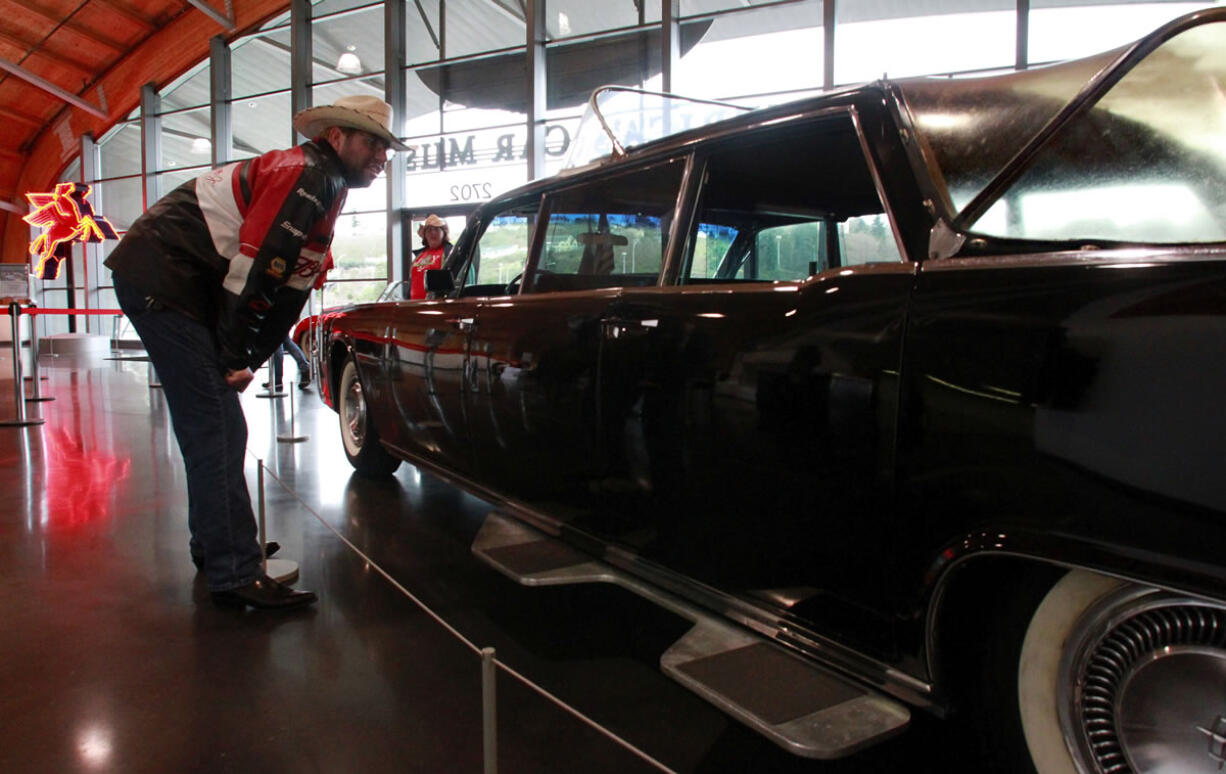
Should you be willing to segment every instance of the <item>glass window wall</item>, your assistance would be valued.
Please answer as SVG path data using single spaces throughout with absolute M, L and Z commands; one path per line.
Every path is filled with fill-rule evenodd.
M 312 9 L 312 16 L 315 18 L 343 11 L 373 5 L 369 0 L 322 0 L 313 4 Z M 381 3 L 376 4 L 381 7 Z
M 1028 61 L 1033 64 L 1084 57 L 1131 43 L 1179 15 L 1219 4 L 1210 2 L 1088 2 L 1084 0 L 1030 0 Z
M 209 105 L 211 98 L 211 72 L 209 60 L 205 60 L 158 93 L 161 99 L 161 109 L 163 113 L 189 108 Z
M 811 0 L 784 6 L 718 16 L 713 19 L 682 24 L 682 54 L 672 91 L 685 96 L 709 99 L 734 99 L 738 97 L 810 90 L 821 87 L 824 69 L 824 35 L 821 0 Z M 770 52 L 769 70 L 754 63 L 761 61 L 764 52 Z M 659 79 L 653 79 L 651 88 L 659 89 Z
M 207 106 L 162 116 L 161 170 L 209 165 L 211 161 L 212 148 L 211 141 L 211 110 Z
M 279 28 L 237 41 L 231 48 L 232 99 L 236 100 L 281 90 L 289 87 L 291 75 L 291 60 L 290 33 L 288 28 Z
M 319 84 L 357 76 L 384 72 L 384 8 L 380 5 L 316 20 L 312 24 L 313 83 Z
M 287 91 L 233 101 L 231 112 L 233 143 L 233 156 L 235 160 L 253 157 L 272 150 L 289 147 L 295 141 L 291 121 L 291 93 Z
M 385 211 L 342 215 L 337 221 L 331 250 L 335 266 L 328 274 L 327 304 L 332 305 L 373 301 L 386 286 L 388 279 L 386 241 L 387 219 Z
M 838 6 L 835 36 L 835 82 L 841 84 L 867 82 L 887 76 L 893 78 L 927 74 L 940 74 L 1013 67 L 1016 62 L 1016 3 L 1012 0 L 918 0 L 904 4 L 843 0 Z
M 445 25 L 443 39 L 443 50 L 447 59 L 452 59 L 501 50 L 516 49 L 522 52 L 526 38 L 526 25 L 521 4 L 492 2 L 480 3 L 459 3 L 453 0 L 445 4 Z M 409 38 L 422 37 L 421 44 L 426 42 L 419 26 L 425 22 L 410 6 L 408 22 Z M 422 58 L 415 60 L 410 56 L 409 63 L 430 61 L 439 57 L 438 53 L 429 55 L 427 46 L 421 45 Z M 437 3 L 422 3 L 423 6 L 434 6 L 434 19 L 437 19 Z M 436 35 L 440 28 L 435 23 L 430 28 Z
M 137 123 L 124 123 L 116 126 L 97 143 L 100 151 L 100 173 L 102 178 L 118 177 L 141 174 L 141 137 L 140 128 Z
M 552 40 L 638 26 L 640 21 L 636 3 L 625 0 L 616 0 L 612 2 L 592 3 L 587 0 L 549 0 L 546 5 L 546 28 L 548 37 Z M 649 1 L 643 5 L 655 5 L 658 10 L 659 3 Z

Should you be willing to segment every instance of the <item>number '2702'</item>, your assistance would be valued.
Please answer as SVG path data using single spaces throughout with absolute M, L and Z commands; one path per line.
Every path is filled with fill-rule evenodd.
M 452 185 L 450 189 L 451 201 L 466 201 L 492 198 L 492 184 L 488 182 L 474 184 Z

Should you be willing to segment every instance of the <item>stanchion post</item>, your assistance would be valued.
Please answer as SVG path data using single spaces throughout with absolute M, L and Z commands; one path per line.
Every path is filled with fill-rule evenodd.
M 490 646 L 481 649 L 483 745 L 484 774 L 497 774 L 496 682 L 495 649 Z
M 266 535 L 265 465 L 263 459 L 257 459 L 257 505 L 258 541 L 261 554 L 261 575 L 270 577 L 279 583 L 292 584 L 299 578 L 299 567 L 296 561 L 268 558 L 268 548 L 269 544 Z
M 266 547 L 267 543 L 265 531 L 265 495 L 264 472 L 264 463 L 262 459 L 257 459 L 257 487 L 258 493 L 257 497 L 258 531 L 258 538 L 261 554 L 261 575 L 267 575 L 267 564 Z
M 320 336 L 322 329 L 324 310 L 324 285 L 318 289 L 318 299 L 319 307 L 311 333 L 312 355 L 311 361 L 312 373 L 312 378 L 322 398 L 323 393 L 319 386 L 319 380 L 322 376 L 322 370 L 320 361 L 323 349 L 323 345 Z
M 22 374 L 20 344 L 20 305 L 14 301 L 9 304 L 9 315 L 11 320 L 15 416 L 14 420 L 0 422 L 0 426 L 24 426 L 41 424 L 45 421 L 41 418 L 27 419 L 26 415 L 24 395 L 24 384 Z
M 294 388 L 291 387 L 288 391 L 290 400 L 290 412 L 288 433 L 284 434 L 279 434 L 275 437 L 278 442 L 289 443 L 301 442 L 307 440 L 308 436 L 297 434 L 295 419 L 294 396 Z
M 24 424 L 25 420 L 24 382 L 22 373 L 20 339 L 20 325 L 19 321 L 20 307 L 16 302 L 10 302 L 9 307 L 9 314 L 11 322 L 13 366 L 15 418 L 18 423 Z
M 31 313 L 30 318 L 31 333 L 30 338 L 31 364 L 33 387 L 33 396 L 26 398 L 27 401 L 35 402 L 55 400 L 53 396 L 41 396 L 41 381 L 39 363 L 39 343 L 37 331 L 37 316 Z

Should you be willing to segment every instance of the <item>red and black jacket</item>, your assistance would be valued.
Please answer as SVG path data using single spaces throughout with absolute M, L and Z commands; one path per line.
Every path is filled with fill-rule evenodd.
M 177 187 L 140 216 L 105 262 L 113 273 L 126 279 L 151 298 L 214 327 L 221 363 L 227 369 L 257 368 L 275 350 L 298 317 L 318 274 L 322 273 L 335 222 L 348 191 L 340 161 L 330 146 L 309 142 L 292 149 L 275 151 L 210 171 Z

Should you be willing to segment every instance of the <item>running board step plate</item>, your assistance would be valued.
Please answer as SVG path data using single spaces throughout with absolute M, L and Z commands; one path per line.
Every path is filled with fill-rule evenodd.
M 772 645 L 768 639 L 724 621 L 673 594 L 647 584 L 633 576 L 508 516 L 492 511 L 471 545 L 475 556 L 522 585 L 537 586 L 601 582 L 615 584 L 695 623 L 692 629 L 663 653 L 660 662 L 664 673 L 797 756 L 830 760 L 848 755 L 904 731 L 911 717 L 907 706 L 869 690 Z

